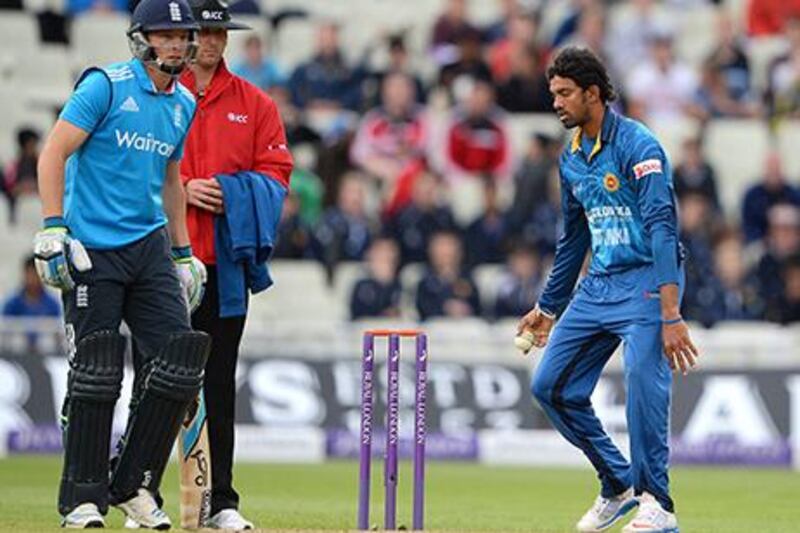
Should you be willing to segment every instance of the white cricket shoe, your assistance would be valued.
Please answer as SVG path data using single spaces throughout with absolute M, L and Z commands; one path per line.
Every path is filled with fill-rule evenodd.
M 221 529 L 239 531 L 246 530 L 250 530 L 254 528 L 253 523 L 247 520 L 235 509 L 223 509 L 213 516 L 209 518 L 206 527 L 213 529 Z
M 611 498 L 605 498 L 602 496 L 598 496 L 593 505 L 578 522 L 576 527 L 579 532 L 596 532 L 603 531 L 609 528 L 636 506 L 638 502 L 634 495 L 634 489 L 630 488 L 621 494 Z
M 650 494 L 645 492 L 639 498 L 639 509 L 634 519 L 622 529 L 622 533 L 679 533 L 676 515 L 664 510 L 655 498 Z
M 93 503 L 84 503 L 75 508 L 63 518 L 61 526 L 65 528 L 83 529 L 86 528 L 105 528 L 104 516 L 99 511 L 97 505 Z
M 137 495 L 126 501 L 115 505 L 127 516 L 125 527 L 131 529 L 146 528 L 160 530 L 168 530 L 171 526 L 171 521 L 165 512 L 159 508 L 151 493 L 143 488 L 137 490 Z

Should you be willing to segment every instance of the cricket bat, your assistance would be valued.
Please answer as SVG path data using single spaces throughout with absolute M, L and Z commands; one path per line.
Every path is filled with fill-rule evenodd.
M 204 396 L 201 391 L 197 400 L 190 406 L 180 430 L 178 444 L 180 468 L 180 505 L 181 527 L 185 529 L 196 529 L 205 527 L 209 517 L 211 501 L 211 462 L 208 436 L 207 417 Z

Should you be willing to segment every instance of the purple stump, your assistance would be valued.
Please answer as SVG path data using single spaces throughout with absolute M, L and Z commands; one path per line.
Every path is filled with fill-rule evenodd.
M 388 340 L 387 391 L 387 412 L 385 466 L 384 474 L 385 488 L 385 507 L 384 526 L 386 530 L 396 530 L 396 505 L 398 474 L 398 440 L 399 418 L 399 362 L 400 356 L 399 335 L 391 333 Z
M 424 500 L 425 466 L 426 420 L 426 407 L 427 363 L 428 354 L 427 345 L 427 336 L 420 333 L 416 338 L 416 368 L 415 401 L 414 442 L 414 461 L 413 524 L 413 530 L 422 530 L 424 526 Z
M 374 354 L 374 338 L 372 334 L 366 333 L 363 338 L 363 343 L 361 403 L 360 450 L 359 496 L 358 513 L 358 530 L 369 530 L 370 481 L 371 475 L 371 449 L 373 418 L 373 376 Z

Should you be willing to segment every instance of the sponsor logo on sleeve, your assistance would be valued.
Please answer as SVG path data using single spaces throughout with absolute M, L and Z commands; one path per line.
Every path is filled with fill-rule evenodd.
M 656 173 L 662 173 L 662 162 L 658 159 L 647 159 L 633 166 L 634 175 L 637 180 L 642 178 L 649 174 Z

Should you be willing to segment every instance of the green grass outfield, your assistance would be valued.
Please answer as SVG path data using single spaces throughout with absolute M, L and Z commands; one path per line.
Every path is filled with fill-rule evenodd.
M 430 462 L 428 466 L 426 528 L 434 530 L 569 532 L 577 519 L 593 501 L 598 487 L 590 470 L 496 467 L 487 467 L 474 464 Z M 673 490 L 682 532 L 800 532 L 800 473 L 773 470 L 695 469 L 682 468 L 673 470 Z M 354 528 L 356 514 L 357 464 L 353 462 L 333 462 L 320 465 L 237 464 L 236 477 L 242 498 L 242 511 L 264 529 L 343 530 Z M 60 464 L 57 458 L 19 457 L 0 461 L 0 530 L 25 532 L 58 531 L 55 505 Z M 398 524 L 409 524 L 411 489 L 409 465 L 404 463 L 400 475 Z M 163 478 L 167 512 L 177 521 L 177 475 L 173 464 Z M 373 462 L 373 523 L 381 523 L 382 485 L 379 477 L 383 463 Z M 109 512 L 108 525 L 113 528 L 121 528 L 121 514 L 113 509 Z

